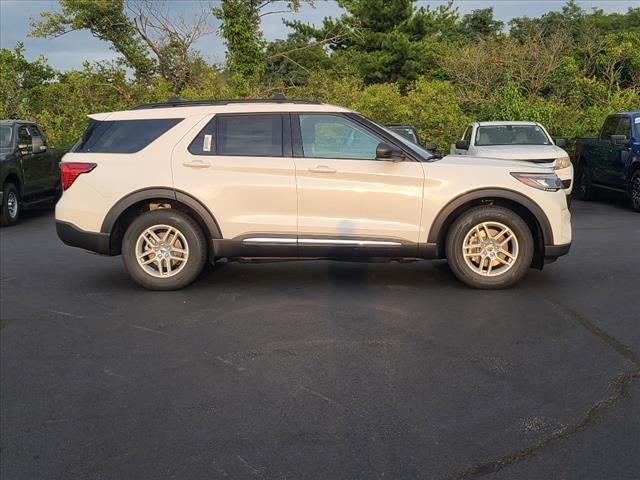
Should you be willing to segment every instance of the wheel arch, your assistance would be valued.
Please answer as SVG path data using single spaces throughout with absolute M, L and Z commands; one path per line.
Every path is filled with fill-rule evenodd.
M 440 210 L 433 223 L 428 235 L 427 242 L 436 245 L 438 257 L 443 259 L 446 239 L 449 230 L 454 221 L 465 212 L 474 207 L 484 205 L 498 205 L 512 210 L 523 218 L 531 230 L 535 245 L 535 251 L 532 266 L 542 268 L 544 261 L 544 246 L 554 244 L 552 228 L 546 215 L 538 205 L 526 196 L 514 191 L 503 189 L 481 189 L 461 194 Z
M 215 218 L 208 208 L 195 198 L 184 192 L 165 187 L 153 187 L 130 193 L 118 201 L 109 211 L 102 222 L 101 233 L 110 234 L 110 253 L 115 256 L 121 252 L 121 242 L 127 227 L 137 216 L 146 211 L 153 209 L 155 205 L 161 205 L 154 208 L 167 208 L 163 205 L 180 210 L 189 215 L 198 223 L 209 240 L 222 238 L 221 230 Z
M 12 183 L 17 189 L 19 194 L 22 194 L 22 189 L 21 180 L 17 172 L 12 170 L 13 171 L 9 171 L 5 177 L 2 182 L 2 188 L 8 183 Z

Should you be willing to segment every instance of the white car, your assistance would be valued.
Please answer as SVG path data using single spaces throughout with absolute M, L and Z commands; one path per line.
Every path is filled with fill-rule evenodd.
M 572 191 L 574 170 L 568 154 L 562 147 L 566 147 L 566 140 L 558 139 L 554 142 L 550 135 L 542 125 L 536 122 L 510 121 L 490 121 L 488 122 L 474 122 L 468 125 L 461 139 L 451 146 L 451 154 L 460 155 L 467 155 L 477 157 L 527 161 L 547 165 L 553 168 L 563 183 L 563 188 L 568 198 Z
M 341 107 L 298 101 L 189 101 L 144 105 L 132 110 L 91 115 L 88 129 L 61 164 L 64 193 L 56 208 L 57 235 L 67 244 L 107 255 L 122 255 L 125 267 L 134 281 L 149 289 L 169 290 L 183 287 L 195 280 L 206 262 L 223 257 L 289 257 L 422 259 L 447 258 L 454 274 L 463 282 L 476 288 L 501 288 L 516 282 L 531 267 L 542 268 L 543 264 L 567 253 L 571 242 L 570 215 L 559 178 L 548 165 L 454 156 L 439 159 L 417 145 L 359 115 Z

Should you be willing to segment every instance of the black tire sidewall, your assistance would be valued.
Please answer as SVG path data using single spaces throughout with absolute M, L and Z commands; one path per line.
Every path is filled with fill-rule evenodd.
M 193 282 L 202 271 L 207 259 L 207 248 L 205 238 L 199 225 L 189 216 L 175 209 L 160 209 L 147 212 L 135 219 L 126 230 L 122 243 L 122 255 L 125 268 L 133 280 L 140 285 L 150 290 L 174 290 L 182 288 Z M 189 247 L 189 254 L 187 262 L 182 271 L 169 278 L 159 278 L 151 276 L 141 268 L 136 259 L 135 246 L 139 235 L 147 228 L 160 224 L 169 225 L 175 227 L 184 235 Z
M 640 178 L 640 169 L 634 172 L 631 178 L 629 185 L 629 196 L 631 207 L 635 212 L 640 212 L 640 204 L 636 205 L 635 203 L 634 205 L 633 193 L 633 189 L 634 183 L 636 179 Z
M 534 252 L 534 241 L 529 227 L 525 221 L 515 212 L 506 208 L 497 206 L 478 206 L 464 213 L 456 219 L 448 232 L 446 243 L 446 253 L 449 265 L 455 276 L 464 283 L 469 286 L 482 289 L 498 289 L 507 287 L 518 281 L 529 270 Z M 512 229 L 518 241 L 519 252 L 516 264 L 503 274 L 495 277 L 488 277 L 482 276 L 471 270 L 464 260 L 461 250 L 462 243 L 469 230 L 483 221 L 493 221 L 501 223 Z
M 11 226 L 17 224 L 20 217 L 21 211 L 21 201 L 19 193 L 17 187 L 12 183 L 6 183 L 3 189 L 2 208 L 1 215 L 2 225 L 7 226 Z M 8 202 L 9 196 L 12 191 L 15 195 L 17 200 L 17 211 L 15 216 L 13 217 L 10 216 L 8 206 Z

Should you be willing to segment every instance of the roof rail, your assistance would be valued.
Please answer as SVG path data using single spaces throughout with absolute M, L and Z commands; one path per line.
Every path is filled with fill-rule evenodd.
M 283 94 L 276 94 L 272 99 L 239 99 L 217 100 L 191 100 L 180 97 L 171 97 L 165 102 L 142 104 L 133 108 L 133 110 L 177 107 L 204 106 L 210 106 L 236 104 L 272 103 L 277 104 L 289 103 L 298 104 L 318 104 L 321 102 L 309 101 L 305 100 L 287 99 Z

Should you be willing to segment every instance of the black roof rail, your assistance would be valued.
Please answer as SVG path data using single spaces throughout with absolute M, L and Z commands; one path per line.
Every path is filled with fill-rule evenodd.
M 138 105 L 132 110 L 178 107 L 201 106 L 210 106 L 236 104 L 247 104 L 268 103 L 281 104 L 285 103 L 302 104 L 320 104 L 320 102 L 292 99 L 287 99 L 283 94 L 276 94 L 272 99 L 239 99 L 217 100 L 191 100 L 180 97 L 170 97 L 167 102 L 151 103 Z

